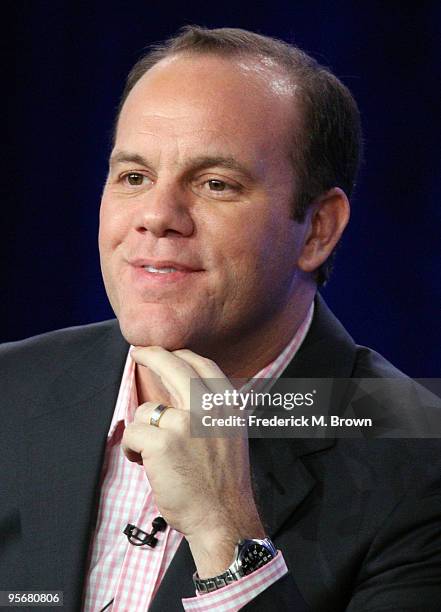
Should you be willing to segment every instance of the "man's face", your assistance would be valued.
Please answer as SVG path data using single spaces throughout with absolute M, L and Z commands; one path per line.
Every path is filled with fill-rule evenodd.
M 305 227 L 291 220 L 295 193 L 295 179 L 290 158 L 292 127 L 300 123 L 295 111 L 295 95 L 287 79 L 257 59 L 229 60 L 211 56 L 177 56 L 161 62 L 143 76 L 131 92 L 122 109 L 101 206 L 99 240 L 102 270 L 107 292 L 126 339 L 134 345 L 159 345 L 170 350 L 185 347 L 209 356 L 223 350 L 231 350 L 237 342 L 272 324 L 276 335 L 291 316 L 300 281 L 296 264 L 305 236 Z

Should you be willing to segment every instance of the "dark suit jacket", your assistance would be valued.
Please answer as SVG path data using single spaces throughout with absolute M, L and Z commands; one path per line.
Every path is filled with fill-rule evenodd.
M 254 439 L 250 441 L 251 460 L 259 506 L 270 536 L 282 551 L 291 572 L 245 607 L 258 611 L 281 610 L 325 612 L 383 612 L 388 611 L 439 612 L 441 608 L 441 449 L 440 440 L 358 439 Z M 58 331 L 0 348 L 1 379 L 0 572 L 0 590 L 64 590 L 64 610 L 80 610 L 89 541 L 95 525 L 100 472 L 107 433 L 112 416 L 128 347 L 115 320 L 98 324 Z M 404 376 L 372 350 L 357 346 L 318 296 L 314 320 L 303 345 L 284 375 L 291 377 L 385 377 Z M 150 609 L 156 612 L 182 610 L 181 598 L 195 595 L 191 579 L 194 567 L 186 541 L 182 542 Z

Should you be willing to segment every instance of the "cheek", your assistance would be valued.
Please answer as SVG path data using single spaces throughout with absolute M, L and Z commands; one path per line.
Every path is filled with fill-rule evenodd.
M 269 293 L 278 286 L 285 286 L 290 280 L 295 269 L 298 256 L 298 239 L 293 222 L 289 219 L 266 215 L 261 216 L 249 222 L 247 234 L 242 236 L 242 242 L 236 245 L 238 257 L 240 258 L 240 267 L 239 271 L 246 275 L 244 282 L 250 289 L 259 292 L 263 292 L 262 299 L 266 298 Z
M 123 240 L 124 232 L 124 225 L 120 216 L 110 202 L 103 199 L 101 205 L 98 241 L 102 274 L 107 293 L 114 309 L 117 308 L 116 300 L 119 286 L 118 277 L 120 272 L 118 264 L 118 258 L 114 256 L 118 251 L 118 247 Z
M 266 265 L 271 264 L 272 260 L 289 253 L 291 244 L 293 239 L 289 221 L 287 220 L 280 220 L 273 216 L 262 214 L 262 211 L 256 211 L 256 214 L 248 216 L 246 219 L 242 219 L 240 224 L 237 225 L 235 234 L 231 235 L 231 246 L 241 258 L 245 259 L 250 262 L 254 261 L 258 265 L 264 264 Z
M 264 272 L 264 267 L 267 263 L 267 259 L 271 257 L 270 239 L 266 234 L 261 222 L 253 215 L 246 214 L 224 220 L 222 227 L 218 226 L 215 232 L 211 231 L 207 243 L 211 245 L 210 252 L 216 257 L 215 266 L 218 276 L 222 277 L 221 284 L 228 295 L 227 301 L 234 300 L 245 292 L 251 291 L 253 286 L 259 283 L 259 278 Z
M 105 252 L 114 247 L 121 241 L 127 230 L 127 221 L 118 209 L 118 207 L 113 206 L 111 201 L 103 197 L 100 210 L 99 237 L 99 245 L 101 253 Z

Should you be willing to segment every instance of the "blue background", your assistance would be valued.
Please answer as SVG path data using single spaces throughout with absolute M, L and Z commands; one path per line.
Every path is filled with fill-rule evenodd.
M 112 121 L 126 74 L 147 44 L 165 38 L 187 22 L 213 27 L 229 26 L 246 28 L 294 42 L 333 70 L 352 89 L 362 111 L 366 150 L 350 225 L 339 251 L 334 275 L 322 294 L 358 342 L 374 347 L 411 376 L 439 377 L 441 360 L 440 306 L 441 190 L 440 155 L 441 116 L 440 81 L 441 49 L 441 2 L 311 2 L 175 3 L 144 1 L 131 2 L 19 1 L 2 4 L 2 20 L 7 30 L 2 53 L 5 64 L 2 99 L 8 104 L 3 124 L 2 228 L 1 257 L 3 274 L 0 341 L 13 340 L 60 327 L 101 320 L 112 316 L 100 277 L 97 244 L 98 213 L 101 188 L 105 178 Z

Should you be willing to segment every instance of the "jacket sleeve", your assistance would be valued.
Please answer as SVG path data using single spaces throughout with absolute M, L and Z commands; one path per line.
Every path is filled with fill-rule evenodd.
M 415 488 L 402 498 L 380 528 L 363 563 L 346 612 L 435 612 L 441 611 L 441 470 L 428 483 L 415 492 Z
M 221 589 L 189 599 L 183 599 L 182 602 L 185 610 L 189 612 L 212 612 L 218 610 L 224 612 L 232 612 L 243 609 L 258 610 L 270 610 L 269 602 L 274 600 L 273 592 L 281 594 L 281 590 L 288 588 L 291 592 L 287 594 L 290 605 L 293 612 L 305 612 L 309 610 L 300 598 L 295 605 L 296 595 L 288 585 L 295 587 L 292 580 L 284 581 L 284 577 L 288 571 L 283 556 L 280 551 L 277 557 L 269 563 L 255 572 Z M 275 590 L 271 589 L 274 584 Z

